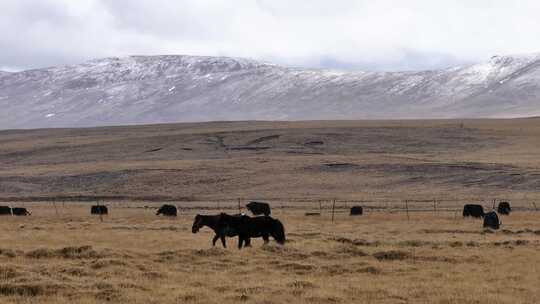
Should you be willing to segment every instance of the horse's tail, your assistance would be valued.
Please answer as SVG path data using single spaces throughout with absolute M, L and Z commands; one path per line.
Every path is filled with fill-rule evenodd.
M 279 220 L 275 219 L 273 219 L 273 233 L 272 235 L 276 241 L 280 244 L 284 244 L 286 240 L 285 231 L 285 229 L 283 225 Z

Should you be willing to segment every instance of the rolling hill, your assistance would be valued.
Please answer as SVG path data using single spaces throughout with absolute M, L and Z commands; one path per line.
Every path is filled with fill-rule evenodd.
M 170 56 L 134 56 L 93 60 L 78 65 L 55 67 L 11 73 L 0 73 L 0 128 L 86 127 L 95 126 L 226 120 L 302 120 L 325 119 L 372 119 L 518 117 L 540 115 L 540 54 L 515 56 L 495 56 L 486 62 L 468 66 L 429 71 L 393 72 L 346 72 L 289 68 L 245 59 L 222 57 Z

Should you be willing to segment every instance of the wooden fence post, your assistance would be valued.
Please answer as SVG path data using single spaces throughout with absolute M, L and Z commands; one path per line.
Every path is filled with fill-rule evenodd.
M 99 217 L 101 222 L 103 222 L 103 216 L 101 210 L 99 210 Z M 97 206 L 100 206 L 100 202 L 98 198 L 97 201 Z
M 335 198 L 333 201 L 332 208 L 332 212 L 331 221 L 332 223 L 334 222 L 334 218 L 335 202 Z
M 408 206 L 408 200 L 405 200 L 406 213 L 408 222 L 410 221 L 409 211 Z
M 58 212 L 55 200 L 53 200 L 53 204 L 55 211 L 56 216 L 58 217 Z
M 238 200 L 238 208 L 240 215 L 241 213 L 241 206 L 240 203 L 241 205 L 240 199 L 239 197 Z

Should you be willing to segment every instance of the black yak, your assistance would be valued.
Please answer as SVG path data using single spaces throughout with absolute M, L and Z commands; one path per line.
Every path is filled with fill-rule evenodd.
M 106 206 L 102 205 L 94 205 L 92 206 L 91 207 L 91 214 L 96 215 L 107 215 L 108 213 L 108 209 Z
M 177 216 L 177 210 L 176 206 L 166 204 L 162 206 L 157 210 L 156 215 L 172 216 Z
M 465 217 L 472 216 L 470 217 L 480 218 L 484 216 L 484 210 L 482 206 L 477 204 L 465 204 L 463 210 L 463 216 Z
M 486 228 L 490 228 L 496 230 L 500 228 L 501 223 L 497 214 L 495 211 L 492 211 L 485 214 L 484 218 L 483 227 Z
M 264 214 L 265 216 L 269 216 L 271 213 L 270 207 L 268 203 L 252 201 L 246 205 L 246 208 L 250 211 L 255 215 L 260 215 Z
M 363 208 L 360 206 L 353 206 L 350 210 L 350 214 L 351 216 L 358 215 L 362 215 L 363 213 Z
M 497 212 L 502 215 L 509 215 L 511 211 L 511 207 L 509 202 L 500 202 L 498 205 Z
M 26 208 L 22 208 L 14 207 L 16 208 L 12 208 L 12 214 L 16 216 L 24 216 L 31 215 L 31 214 Z
M 12 212 L 10 207 L 6 206 L 0 206 L 0 215 L 9 215 L 13 214 L 10 212 Z

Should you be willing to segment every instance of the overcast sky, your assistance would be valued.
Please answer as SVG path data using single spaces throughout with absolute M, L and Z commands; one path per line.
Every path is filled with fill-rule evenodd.
M 0 69 L 16 70 L 74 63 L 98 57 L 138 54 L 171 54 L 216 55 L 246 57 L 294 66 L 304 67 L 365 70 L 393 70 L 430 69 L 486 60 L 492 55 L 540 52 L 540 1 L 474 0 L 437 1 L 429 0 L 357 0 L 304 0 L 24 0 L 0 0 Z

